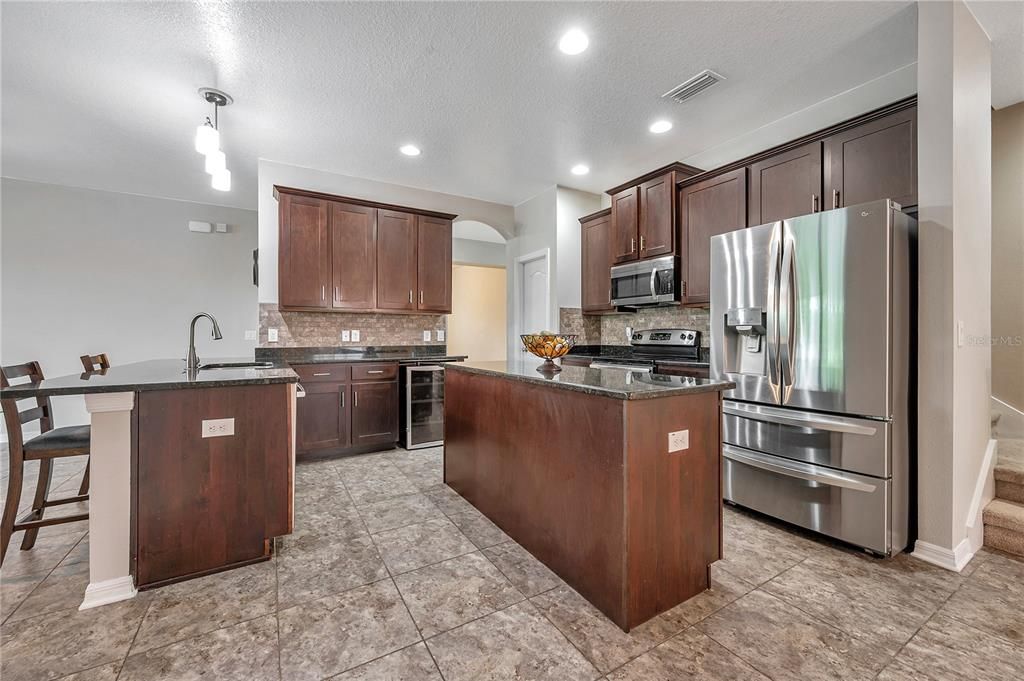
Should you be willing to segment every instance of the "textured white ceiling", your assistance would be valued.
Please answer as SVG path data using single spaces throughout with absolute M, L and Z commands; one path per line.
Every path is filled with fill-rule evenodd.
M 992 106 L 998 109 L 1024 101 L 1024 0 L 973 0 L 967 4 L 992 41 Z
M 916 10 L 909 2 L 610 3 L 2 3 L 2 159 L 4 176 L 254 208 L 258 157 L 514 205 L 555 183 L 597 192 L 666 162 L 686 158 L 916 60 Z M 210 109 L 195 92 L 201 86 L 216 86 L 231 93 L 237 102 L 222 113 L 222 136 L 235 186 L 229 194 L 212 191 L 192 143 L 193 130 Z M 660 94 L 706 67 L 728 79 L 684 106 L 660 100 Z M 575 25 L 590 35 L 590 50 L 569 58 L 556 48 L 560 33 Z M 676 128 L 662 137 L 649 134 L 646 126 L 658 116 L 672 119 Z M 408 141 L 419 145 L 424 153 L 415 159 L 399 155 L 397 148 Z M 568 171 L 577 162 L 589 164 L 592 174 L 579 178 Z

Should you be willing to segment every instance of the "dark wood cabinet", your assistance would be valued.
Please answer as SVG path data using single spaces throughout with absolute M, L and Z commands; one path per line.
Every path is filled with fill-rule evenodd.
M 304 452 L 326 449 L 344 448 L 350 445 L 351 400 L 348 383 L 324 382 L 304 383 L 305 395 L 298 404 L 297 428 L 296 433 L 297 449 Z
M 638 257 L 637 247 L 639 214 L 639 187 L 631 187 L 612 195 L 611 201 L 611 210 L 610 219 L 612 254 L 612 263 L 617 264 L 634 260 Z
M 682 260 L 682 300 L 684 304 L 707 304 L 710 299 L 710 240 L 713 236 L 746 227 L 747 185 L 746 168 L 742 168 L 681 188 L 679 198 L 681 236 L 685 250 Z
M 916 107 L 891 114 L 838 133 L 825 139 L 825 180 L 827 208 L 848 206 L 885 198 L 893 199 L 904 207 L 917 205 L 917 126 Z
M 417 266 L 416 251 L 417 243 L 416 216 L 410 213 L 388 210 L 378 210 L 377 226 L 377 307 L 381 309 L 396 310 L 414 310 L 416 306 L 413 293 L 416 288 Z
M 356 446 L 393 444 L 398 438 L 398 413 L 399 409 L 397 384 L 393 382 L 371 382 L 369 383 L 353 383 L 351 387 L 352 395 L 352 415 L 351 419 L 352 437 L 352 444 Z
M 279 299 L 282 306 L 313 308 L 330 308 L 330 303 L 327 298 L 327 288 L 331 283 L 331 255 L 329 246 L 327 205 L 323 201 L 302 196 L 282 195 L 279 205 Z
M 332 307 L 340 309 L 366 310 L 376 308 L 376 242 L 375 238 L 377 214 L 375 209 L 360 205 L 330 201 L 330 239 L 333 268 L 332 283 Z
M 676 250 L 676 228 L 674 207 L 676 202 L 675 173 L 667 173 L 644 183 L 639 186 L 639 204 L 638 245 L 639 259 L 674 254 Z
M 143 589 L 269 558 L 269 540 L 292 531 L 291 484 L 293 479 L 292 420 L 295 416 L 292 385 L 245 386 L 137 392 L 133 446 L 132 551 L 136 584 Z M 233 418 L 234 435 L 218 437 L 202 437 L 202 420 Z
M 417 245 L 416 249 L 418 294 L 416 305 L 416 310 L 443 313 L 451 313 L 452 241 L 452 221 L 428 216 L 418 216 L 417 225 Z
M 581 287 L 581 305 L 583 313 L 598 313 L 616 310 L 611 304 L 611 291 L 610 268 L 612 264 L 611 235 L 611 211 L 607 209 L 581 218 L 581 272 L 582 276 Z
M 822 210 L 822 142 L 816 141 L 750 165 L 750 186 L 748 206 L 749 225 L 754 226 L 816 212 Z

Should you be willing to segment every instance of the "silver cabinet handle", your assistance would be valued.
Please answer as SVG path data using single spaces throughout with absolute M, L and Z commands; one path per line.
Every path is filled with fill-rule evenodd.
M 727 444 L 723 444 L 723 457 L 736 462 L 785 476 L 863 492 L 871 493 L 876 490 L 876 486 L 845 476 L 829 472 L 819 467 L 805 464 L 797 466 L 775 461 L 763 455 L 752 452 L 746 452 Z
M 370 374 L 382 374 L 385 372 L 382 370 L 369 370 L 365 373 Z
M 340 299 L 339 292 L 339 287 L 335 285 L 334 290 L 334 296 L 335 300 L 336 300 Z
M 818 430 L 859 435 L 871 436 L 876 434 L 877 428 L 835 418 L 817 417 L 809 414 L 803 415 L 796 415 L 787 410 L 775 409 L 770 407 L 741 405 L 730 401 L 724 401 L 722 410 L 724 414 L 765 422 Z
M 325 299 L 325 286 L 322 286 L 322 301 L 326 300 Z
M 313 373 L 313 376 L 329 376 L 332 374 L 329 372 L 320 372 L 316 373 Z
M 354 407 L 358 407 L 358 392 L 354 390 L 353 394 L 354 398 Z
M 630 248 L 629 253 L 631 253 L 635 252 L 635 241 L 637 241 L 633 238 L 631 238 L 631 244 Z
M 411 305 L 413 302 L 413 292 L 411 289 L 409 292 L 409 297 L 408 301 Z
M 811 210 L 812 214 L 818 212 L 818 206 L 819 198 L 817 194 L 812 194 Z
M 838 208 L 839 206 L 840 191 L 837 189 L 833 191 L 833 198 L 832 205 L 833 209 Z
M 644 251 L 645 249 L 645 237 L 641 234 L 639 241 L 640 251 Z
M 421 306 L 424 302 L 424 294 L 423 290 L 420 290 L 419 295 L 419 303 Z
M 340 408 L 344 409 L 345 405 L 345 393 L 343 390 L 339 392 L 340 398 Z

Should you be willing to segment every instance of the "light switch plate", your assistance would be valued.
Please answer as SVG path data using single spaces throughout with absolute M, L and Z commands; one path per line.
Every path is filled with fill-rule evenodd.
M 202 421 L 202 438 L 207 438 L 229 436 L 234 435 L 234 418 L 225 418 L 221 419 L 210 419 Z
M 357 342 L 361 340 L 360 339 L 361 335 L 359 330 L 352 330 L 351 333 L 351 339 L 353 342 Z
M 246 329 L 244 335 L 244 340 L 257 340 L 257 330 L 253 329 Z
M 668 451 L 671 453 L 688 449 L 689 445 L 689 435 L 688 430 L 681 430 L 668 433 Z
M 278 342 L 278 328 L 268 328 L 268 342 L 274 343 Z
M 214 228 L 217 233 L 228 233 L 228 223 L 215 223 Z
M 343 342 L 347 342 L 351 340 L 351 334 L 349 330 L 345 330 L 341 331 L 341 339 Z
M 423 340 L 429 342 L 431 339 L 431 332 L 428 330 L 424 331 L 423 332 Z
M 437 341 L 444 341 L 445 339 L 445 330 L 441 329 L 437 329 L 435 332 L 435 336 Z

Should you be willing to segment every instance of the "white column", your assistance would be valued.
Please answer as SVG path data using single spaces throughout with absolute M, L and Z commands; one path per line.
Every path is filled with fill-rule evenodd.
M 91 415 L 89 527 L 90 579 L 80 610 L 134 598 L 137 592 L 130 572 L 131 464 L 131 413 L 134 402 L 134 392 L 89 394 L 85 396 L 86 409 Z

